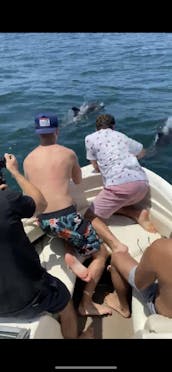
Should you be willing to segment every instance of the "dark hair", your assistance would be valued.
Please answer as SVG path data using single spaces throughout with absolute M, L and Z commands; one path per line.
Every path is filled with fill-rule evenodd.
M 114 116 L 113 116 L 109 114 L 101 114 L 103 115 L 99 115 L 96 120 L 96 126 L 97 130 L 109 128 L 113 129 L 113 128 L 115 124 L 115 120 Z

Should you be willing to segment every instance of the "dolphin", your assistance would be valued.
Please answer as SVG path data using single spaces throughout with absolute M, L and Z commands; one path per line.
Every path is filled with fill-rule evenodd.
M 164 145 L 172 143 L 172 128 L 165 126 L 160 126 L 157 131 L 157 133 L 155 139 L 155 145 Z
M 73 112 L 73 121 L 81 120 L 82 118 L 83 117 L 88 114 L 94 112 L 101 110 L 104 106 L 104 104 L 102 101 L 101 103 L 95 102 L 91 102 L 89 103 L 83 103 L 79 108 L 75 106 L 74 105 L 71 109 Z

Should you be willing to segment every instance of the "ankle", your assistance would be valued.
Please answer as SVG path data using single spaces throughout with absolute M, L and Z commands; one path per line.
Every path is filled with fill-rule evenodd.
M 90 291 L 92 292 L 85 290 L 83 292 L 82 302 L 84 305 L 89 303 L 92 302 L 92 297 L 95 292 L 96 291 Z
M 84 290 L 83 293 L 85 297 L 87 297 L 92 298 L 92 297 L 95 292 L 96 291 L 92 291 L 90 292 L 86 290 Z

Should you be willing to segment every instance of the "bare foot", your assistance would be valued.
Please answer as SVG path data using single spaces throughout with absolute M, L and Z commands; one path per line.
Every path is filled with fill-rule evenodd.
M 91 301 L 89 303 L 85 304 L 80 304 L 78 310 L 80 315 L 85 316 L 99 316 L 108 315 L 112 315 L 112 311 L 108 306 L 95 303 Z
M 153 233 L 157 232 L 156 228 L 155 227 L 151 221 L 150 222 L 149 215 L 149 211 L 145 209 L 143 209 L 140 214 L 138 218 L 138 222 L 145 230 Z
M 149 217 L 149 212 L 147 209 L 139 210 L 132 207 L 124 207 L 117 211 L 117 214 L 121 214 L 129 217 L 133 219 L 142 226 L 145 230 L 153 233 L 157 232 L 156 228 L 150 220 Z
M 118 296 L 116 292 L 112 293 L 110 293 L 106 296 L 104 301 L 109 307 L 113 309 L 119 313 L 125 318 L 131 317 L 129 316 L 131 315 L 129 310 L 127 307 L 126 309 L 122 307 L 119 301 L 119 300 Z
M 65 256 L 65 261 L 68 267 L 73 271 L 75 275 L 84 281 L 89 282 L 91 280 L 91 276 L 87 267 L 86 267 L 73 255 L 69 253 L 66 253 Z

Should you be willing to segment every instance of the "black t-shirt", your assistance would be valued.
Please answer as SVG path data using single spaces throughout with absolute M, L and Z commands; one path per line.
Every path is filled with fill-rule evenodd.
M 30 242 L 24 230 L 21 219 L 31 217 L 35 211 L 35 202 L 30 196 L 24 196 L 19 192 L 13 191 L 8 188 L 4 190 L 0 190 L 0 315 L 12 313 L 22 309 L 31 302 L 34 297 L 38 294 L 43 284 L 43 279 L 45 271 L 40 263 L 39 257 L 34 247 Z

